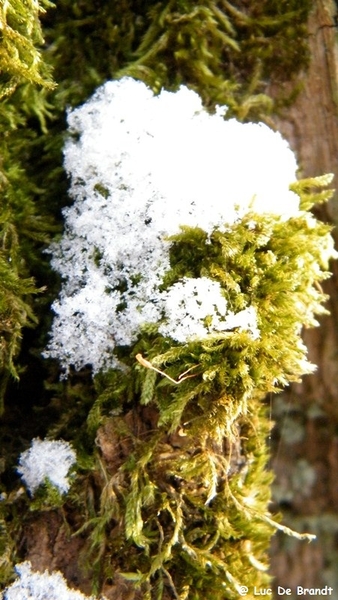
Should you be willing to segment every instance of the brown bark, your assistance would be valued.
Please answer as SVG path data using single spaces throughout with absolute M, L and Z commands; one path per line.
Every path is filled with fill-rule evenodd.
M 276 473 L 275 490 L 276 503 L 282 507 L 286 522 L 296 529 L 307 530 L 317 534 L 317 541 L 309 545 L 276 536 L 272 546 L 272 572 L 275 576 L 275 586 L 292 587 L 294 595 L 297 584 L 306 587 L 322 587 L 327 584 L 333 587 L 332 597 L 338 598 L 338 574 L 337 564 L 338 542 L 338 308 L 338 264 L 332 263 L 333 277 L 322 286 L 330 297 L 326 305 L 331 314 L 320 319 L 320 328 L 304 332 L 304 338 L 308 348 L 310 360 L 318 366 L 316 373 L 305 378 L 301 384 L 294 385 L 280 397 L 273 400 L 276 425 L 272 438 L 273 466 Z M 309 70 L 300 76 L 303 88 L 296 101 L 283 117 L 274 118 L 276 126 L 288 140 L 298 157 L 302 176 L 309 177 L 327 173 L 335 173 L 334 186 L 338 188 L 338 48 L 334 23 L 336 5 L 330 0 L 315 0 L 308 26 L 311 60 Z M 327 222 L 338 224 L 338 192 L 328 204 L 316 209 L 316 216 Z M 338 232 L 334 229 L 334 238 L 338 241 Z

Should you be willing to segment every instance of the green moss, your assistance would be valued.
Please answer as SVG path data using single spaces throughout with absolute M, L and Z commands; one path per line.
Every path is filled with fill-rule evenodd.
M 43 0 L 39 3 L 32 0 L 9 0 L 0 5 L 0 18 L 1 28 L 0 51 L 1 74 L 0 83 L 0 99 L 12 93 L 19 84 L 26 81 L 44 86 L 53 87 L 49 68 L 42 60 L 38 47 L 42 45 L 43 39 L 39 16 L 48 7 L 54 6 L 47 0 Z
M 37 323 L 34 315 L 32 295 L 38 292 L 31 275 L 35 264 L 42 259 L 37 259 L 36 250 L 47 238 L 47 232 L 51 230 L 49 220 L 40 213 L 35 204 L 34 199 L 40 192 L 28 176 L 22 163 L 20 155 L 28 149 L 22 133 L 27 126 L 28 118 L 33 115 L 44 125 L 49 114 L 44 91 L 39 92 L 33 85 L 38 84 L 47 90 L 54 87 L 50 77 L 50 68 L 42 61 L 39 47 L 43 42 L 39 13 L 44 11 L 44 6 L 52 6 L 49 2 L 40 3 L 14 0 L 2 4 L 0 8 L 1 35 L 0 46 L 0 97 L 2 101 L 0 108 L 0 122 L 4 133 L 0 143 L 0 154 L 1 158 L 0 177 L 1 210 L 0 217 L 0 267 L 1 273 L 0 296 L 0 334 L 1 338 L 0 357 L 0 413 L 9 376 L 18 378 L 18 370 L 15 363 L 21 344 L 22 329 Z
M 265 586 L 270 582 L 266 571 L 268 546 L 274 527 L 292 535 L 268 513 L 272 475 L 266 470 L 269 423 L 263 399 L 267 392 L 274 392 L 312 368 L 306 362 L 306 349 L 299 340 L 299 325 L 313 326 L 315 315 L 323 312 L 322 302 L 326 299 L 315 284 L 328 276 L 326 257 L 329 227 L 313 220 L 305 213 L 287 220 L 252 213 L 223 232 L 216 231 L 207 239 L 200 229 L 185 228 L 173 238 L 170 271 L 165 285 L 172 284 L 186 273 L 207 276 L 220 282 L 232 310 L 236 312 L 248 305 L 254 305 L 258 314 L 260 337 L 256 339 L 246 332 L 235 331 L 211 335 L 201 341 L 178 345 L 158 335 L 155 326 L 146 329 L 125 361 L 131 367 L 126 373 L 115 371 L 96 377 L 97 399 L 89 416 L 90 429 L 99 431 L 100 464 L 104 471 L 99 511 L 83 527 L 90 532 L 89 552 L 95 564 L 102 566 L 102 546 L 106 548 L 105 564 L 115 571 L 124 573 L 149 599 L 167 593 L 179 598 L 234 598 L 238 593 L 238 585 Z M 296 188 L 304 205 L 314 199 L 313 190 L 301 183 Z M 114 446 L 114 459 L 106 446 L 108 439 Z
M 311 3 L 307 0 L 300 2 L 252 2 L 244 6 L 224 1 L 182 2 L 175 1 L 142 3 L 137 0 L 110 1 L 106 2 L 60 0 L 54 10 L 49 2 L 37 4 L 11 0 L 1 10 L 3 32 L 1 62 L 6 93 L 15 91 L 0 108 L 0 119 L 8 133 L 1 146 L 3 193 L 8 197 L 5 204 L 15 222 L 23 263 L 36 266 L 42 285 L 49 282 L 50 277 L 35 257 L 41 248 L 36 237 L 51 228 L 46 217 L 60 217 L 60 209 L 68 203 L 66 178 L 62 166 L 62 152 L 66 108 L 83 102 L 101 82 L 125 73 L 139 77 L 158 91 L 162 86 L 172 90 L 184 82 L 201 95 L 206 106 L 213 108 L 217 103 L 229 105 L 229 116 L 234 114 L 243 119 L 266 118 L 274 105 L 265 92 L 266 80 L 275 85 L 289 79 L 308 63 L 307 42 L 304 28 Z M 50 68 L 51 64 L 57 87 L 51 92 L 34 87 L 34 82 L 51 89 Z M 25 268 L 17 276 L 28 277 L 36 273 L 34 268 Z M 17 339 L 7 356 L 16 356 L 19 346 Z M 43 40 L 39 15 L 44 25 L 45 48 L 39 50 Z M 27 321 L 21 319 L 16 325 L 19 333 Z M 14 373 L 12 362 L 3 374 Z M 289 43 L 297 37 L 297 44 Z
M 145 81 L 156 91 L 163 87 L 175 90 L 181 83 L 187 84 L 201 95 L 206 106 L 225 105 L 229 106 L 229 116 L 236 116 L 241 119 L 266 119 L 271 112 L 288 100 L 283 96 L 282 83 L 293 79 L 294 75 L 308 65 L 308 54 L 306 24 L 311 2 L 267 2 L 233 3 L 222 0 L 218 1 L 206 0 L 197 2 L 172 0 L 165 3 L 157 3 L 147 11 L 147 25 L 139 45 L 129 55 L 129 63 L 118 74 L 127 74 Z M 267 81 L 281 90 L 275 103 L 267 93 Z M 294 45 L 295 38 L 300 42 Z

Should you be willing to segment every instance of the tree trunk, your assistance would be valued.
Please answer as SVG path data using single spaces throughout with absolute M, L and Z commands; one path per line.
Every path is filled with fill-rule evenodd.
M 318 541 L 309 545 L 305 542 L 299 542 L 282 534 L 275 536 L 272 549 L 272 571 L 275 576 L 275 584 L 295 590 L 297 585 L 309 587 L 322 587 L 327 584 L 334 588 L 333 596 L 338 599 L 338 575 L 335 571 L 335 561 L 338 551 L 338 429 L 338 365 L 336 358 L 338 347 L 338 328 L 335 324 L 338 317 L 338 303 L 335 299 L 338 273 L 338 264 L 333 264 L 334 275 L 324 286 L 329 295 L 328 306 L 331 316 L 321 319 L 321 328 L 304 333 L 311 360 L 319 366 L 317 372 L 272 401 L 276 426 L 272 434 L 271 445 L 273 453 L 272 465 L 276 473 L 275 489 L 275 503 L 281 507 L 286 524 L 299 531 L 308 531 L 318 534 Z M 308 24 L 311 62 L 309 70 L 300 77 L 303 89 L 296 101 L 283 117 L 274 117 L 275 127 L 282 132 L 298 155 L 303 177 L 313 176 L 331 172 L 335 173 L 338 188 L 338 159 L 337 60 L 335 41 L 334 6 L 330 0 L 314 0 L 314 8 Z M 77 530 L 77 515 L 69 510 L 69 515 L 61 511 L 45 511 L 40 517 L 33 512 L 23 528 L 20 552 L 37 569 L 61 569 L 71 585 L 89 593 L 91 586 L 90 578 L 83 575 L 79 558 L 86 543 L 86 531 L 80 536 L 70 536 L 69 523 Z M 109 581 L 102 590 L 109 599 L 139 598 L 141 593 L 133 591 L 132 585 L 121 578 Z M 97 438 L 104 460 L 110 465 L 109 451 L 115 461 L 116 445 L 112 446 L 113 435 L 108 426 L 99 430 Z M 338 224 L 338 193 L 331 203 L 316 210 L 316 214 L 326 221 Z M 173 447 L 180 449 L 186 438 L 169 439 Z M 94 476 L 89 492 L 95 501 L 96 481 Z M 126 443 L 124 449 L 121 442 L 121 454 L 131 452 Z M 140 428 L 147 421 L 143 411 Z M 274 91 L 271 85 L 267 92 L 273 96 Z M 153 420 L 148 418 L 152 430 L 155 426 Z M 112 529 L 110 533 L 112 538 L 117 532 Z M 238 459 L 238 469 L 243 467 Z M 233 452 L 233 460 L 239 458 Z
M 338 535 L 338 365 L 337 357 L 338 349 L 338 266 L 336 262 L 332 264 L 333 276 L 325 284 L 324 288 L 329 297 L 327 304 L 330 315 L 320 318 L 320 328 L 304 332 L 304 338 L 308 348 L 310 360 L 318 366 L 316 373 L 305 377 L 301 384 L 292 385 L 288 391 L 273 400 L 273 417 L 276 423 L 272 438 L 273 468 L 276 474 L 274 489 L 276 502 L 282 508 L 285 522 L 298 530 L 308 530 L 317 535 L 317 540 L 309 545 L 277 535 L 274 539 L 272 549 L 272 571 L 275 576 L 275 586 L 291 587 L 295 595 L 296 586 L 315 587 L 333 586 L 332 596 L 338 599 L 338 573 L 337 569 Z M 316 0 L 308 25 L 311 60 L 309 71 L 299 78 L 304 87 L 296 101 L 283 117 L 274 119 L 276 126 L 288 140 L 298 157 L 302 177 L 310 177 L 330 172 L 335 174 L 334 187 L 338 188 L 338 88 L 337 84 L 338 56 L 335 24 L 335 4 L 329 0 Z M 327 222 L 338 224 L 338 192 L 330 202 L 316 210 L 316 216 Z M 338 233 L 334 230 L 334 236 L 338 241 Z

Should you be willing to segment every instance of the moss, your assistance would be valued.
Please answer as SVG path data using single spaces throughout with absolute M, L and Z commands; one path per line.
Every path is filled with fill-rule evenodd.
M 1 34 L 0 53 L 1 70 L 0 89 L 0 98 L 10 95 L 20 83 L 27 81 L 49 87 L 53 87 L 49 69 L 46 63 L 42 61 L 39 49 L 43 42 L 42 32 L 39 17 L 41 13 L 45 11 L 46 7 L 51 7 L 52 3 L 47 0 L 43 0 L 39 3 L 29 0 L 25 2 L 21 0 L 10 0 L 1 4 L 0 11 Z
M 208 276 L 220 281 L 233 310 L 241 310 L 243 302 L 256 305 L 261 336 L 257 341 L 245 332 L 228 332 L 185 344 L 175 344 L 158 335 L 155 326 L 146 330 L 124 361 L 131 367 L 126 373 L 114 371 L 96 377 L 97 399 L 87 421 L 92 431 L 98 430 L 102 475 L 100 502 L 96 515 L 82 526 L 90 532 L 89 554 L 98 567 L 102 566 L 102 546 L 107 560 L 100 576 L 108 576 L 109 568 L 125 577 L 150 598 L 163 594 L 181 598 L 234 598 L 238 593 L 238 585 L 264 586 L 269 583 L 266 554 L 273 528 L 282 528 L 267 511 L 272 475 L 266 470 L 269 423 L 263 401 L 266 392 L 275 392 L 289 381 L 298 378 L 307 368 L 304 361 L 306 352 L 299 339 L 300 318 L 307 326 L 313 325 L 313 314 L 322 312 L 323 295 L 316 289 L 315 282 L 327 276 L 325 260 L 320 255 L 321 240 L 330 229 L 321 223 L 309 222 L 306 214 L 284 221 L 268 216 L 250 214 L 224 232 L 214 231 L 207 242 L 199 229 L 185 228 L 174 238 L 168 282 L 172 283 L 193 268 L 194 276 Z M 297 188 L 304 204 L 309 201 L 301 183 Z
M 102 491 L 100 512 L 85 525 L 90 532 L 92 561 L 102 564 L 102 543 L 106 534 L 106 564 L 142 589 L 143 593 L 151 597 L 161 589 L 181 597 L 203 597 L 232 598 L 237 595 L 236 586 L 240 583 L 262 585 L 268 583 L 265 550 L 271 527 L 260 517 L 269 498 L 269 484 L 272 478 L 265 470 L 265 450 L 263 445 L 252 453 L 250 475 L 243 463 L 243 471 L 239 473 L 234 444 L 226 448 L 211 437 L 207 440 L 194 436 L 169 437 L 162 427 L 154 433 L 146 424 L 146 415 L 138 410 L 131 411 L 124 417 L 114 417 L 105 422 L 115 447 L 114 466 L 101 434 L 100 441 L 103 463 L 106 467 L 105 484 Z M 256 439 L 260 419 L 255 417 L 254 424 L 243 418 L 241 432 Z M 228 478 L 229 470 L 236 474 Z M 258 563 L 262 567 L 256 571 Z
M 0 392 L 0 413 L 9 376 L 18 378 L 18 370 L 15 363 L 20 347 L 22 328 L 31 326 L 37 321 L 34 315 L 32 295 L 39 291 L 35 285 L 31 276 L 32 265 L 38 261 L 33 248 L 42 244 L 46 239 L 50 224 L 36 208 L 33 198 L 38 192 L 34 183 L 28 178 L 20 158 L 20 151 L 25 145 L 21 132 L 27 125 L 28 116 L 34 114 L 44 124 L 49 107 L 43 100 L 45 91 L 39 93 L 34 86 L 38 84 L 45 90 L 54 88 L 50 75 L 50 67 L 42 61 L 40 48 L 43 40 L 39 16 L 50 3 L 21 2 L 21 0 L 12 0 L 1 5 L 0 10 L 1 33 L 0 52 L 1 77 L 0 84 L 0 95 L 2 102 L 0 109 L 0 122 L 4 133 L 0 143 L 1 162 L 0 167 L 0 189 L 1 199 L 0 266 L 1 274 L 0 297 L 0 331 L 1 337 L 0 360 L 1 385 Z
M 59 0 L 56 10 L 47 2 L 37 5 L 13 0 L 1 13 L 4 24 L 2 68 L 12 94 L 0 109 L 0 118 L 8 132 L 1 149 L 3 165 L 2 178 L 8 205 L 21 246 L 19 253 L 26 266 L 33 263 L 34 267 L 23 270 L 22 277 L 34 275 L 41 279 L 41 285 L 49 283 L 49 275 L 45 268 L 41 272 L 41 243 L 50 226 L 49 217 L 60 219 L 60 209 L 68 203 L 66 178 L 62 166 L 62 150 L 66 108 L 83 102 L 101 82 L 124 73 L 132 74 L 144 80 L 157 90 L 162 86 L 172 89 L 183 83 L 195 89 L 211 109 L 219 102 L 229 105 L 229 116 L 234 114 L 243 119 L 266 118 L 272 108 L 272 100 L 266 93 L 266 80 L 274 84 L 281 84 L 306 66 L 308 58 L 305 25 L 311 2 L 291 3 L 252 2 L 234 5 L 225 1 L 145 3 L 134 0 L 124 0 L 120 2 L 77 1 Z M 57 87 L 51 92 L 34 87 L 34 82 L 51 89 L 50 68 L 51 64 Z M 16 356 L 20 345 L 18 336 L 7 356 Z M 44 25 L 45 47 L 40 49 L 43 39 L 38 16 Z M 18 333 L 29 320 L 18 321 Z M 8 365 L 11 375 L 16 371 L 11 361 Z M 297 44 L 290 43 L 297 36 Z
M 269 114 L 288 100 L 283 94 L 283 82 L 292 80 L 295 74 L 308 66 L 308 53 L 306 24 L 311 2 L 268 2 L 232 3 L 224 0 L 196 2 L 172 0 L 165 3 L 157 3 L 147 11 L 147 26 L 139 44 L 129 57 L 129 63 L 117 74 L 127 74 L 146 81 L 156 91 L 162 87 L 174 89 L 182 83 L 187 84 L 201 94 L 206 106 L 225 105 L 229 106 L 229 116 L 235 116 L 241 119 L 266 119 Z M 273 102 L 267 91 L 267 81 L 280 90 L 277 101 Z M 297 38 L 298 44 L 292 43 Z

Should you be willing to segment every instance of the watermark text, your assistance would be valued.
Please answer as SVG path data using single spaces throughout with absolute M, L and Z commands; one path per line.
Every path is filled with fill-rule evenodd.
M 297 586 L 294 588 L 278 586 L 276 590 L 276 596 L 289 596 L 294 595 L 307 597 L 308 596 L 331 596 L 333 592 L 333 588 L 327 585 L 321 588 Z M 254 596 L 271 596 L 273 593 L 273 589 L 269 587 L 263 588 L 255 586 L 252 592 Z M 240 586 L 238 591 L 241 596 L 246 596 L 251 590 L 246 586 Z

